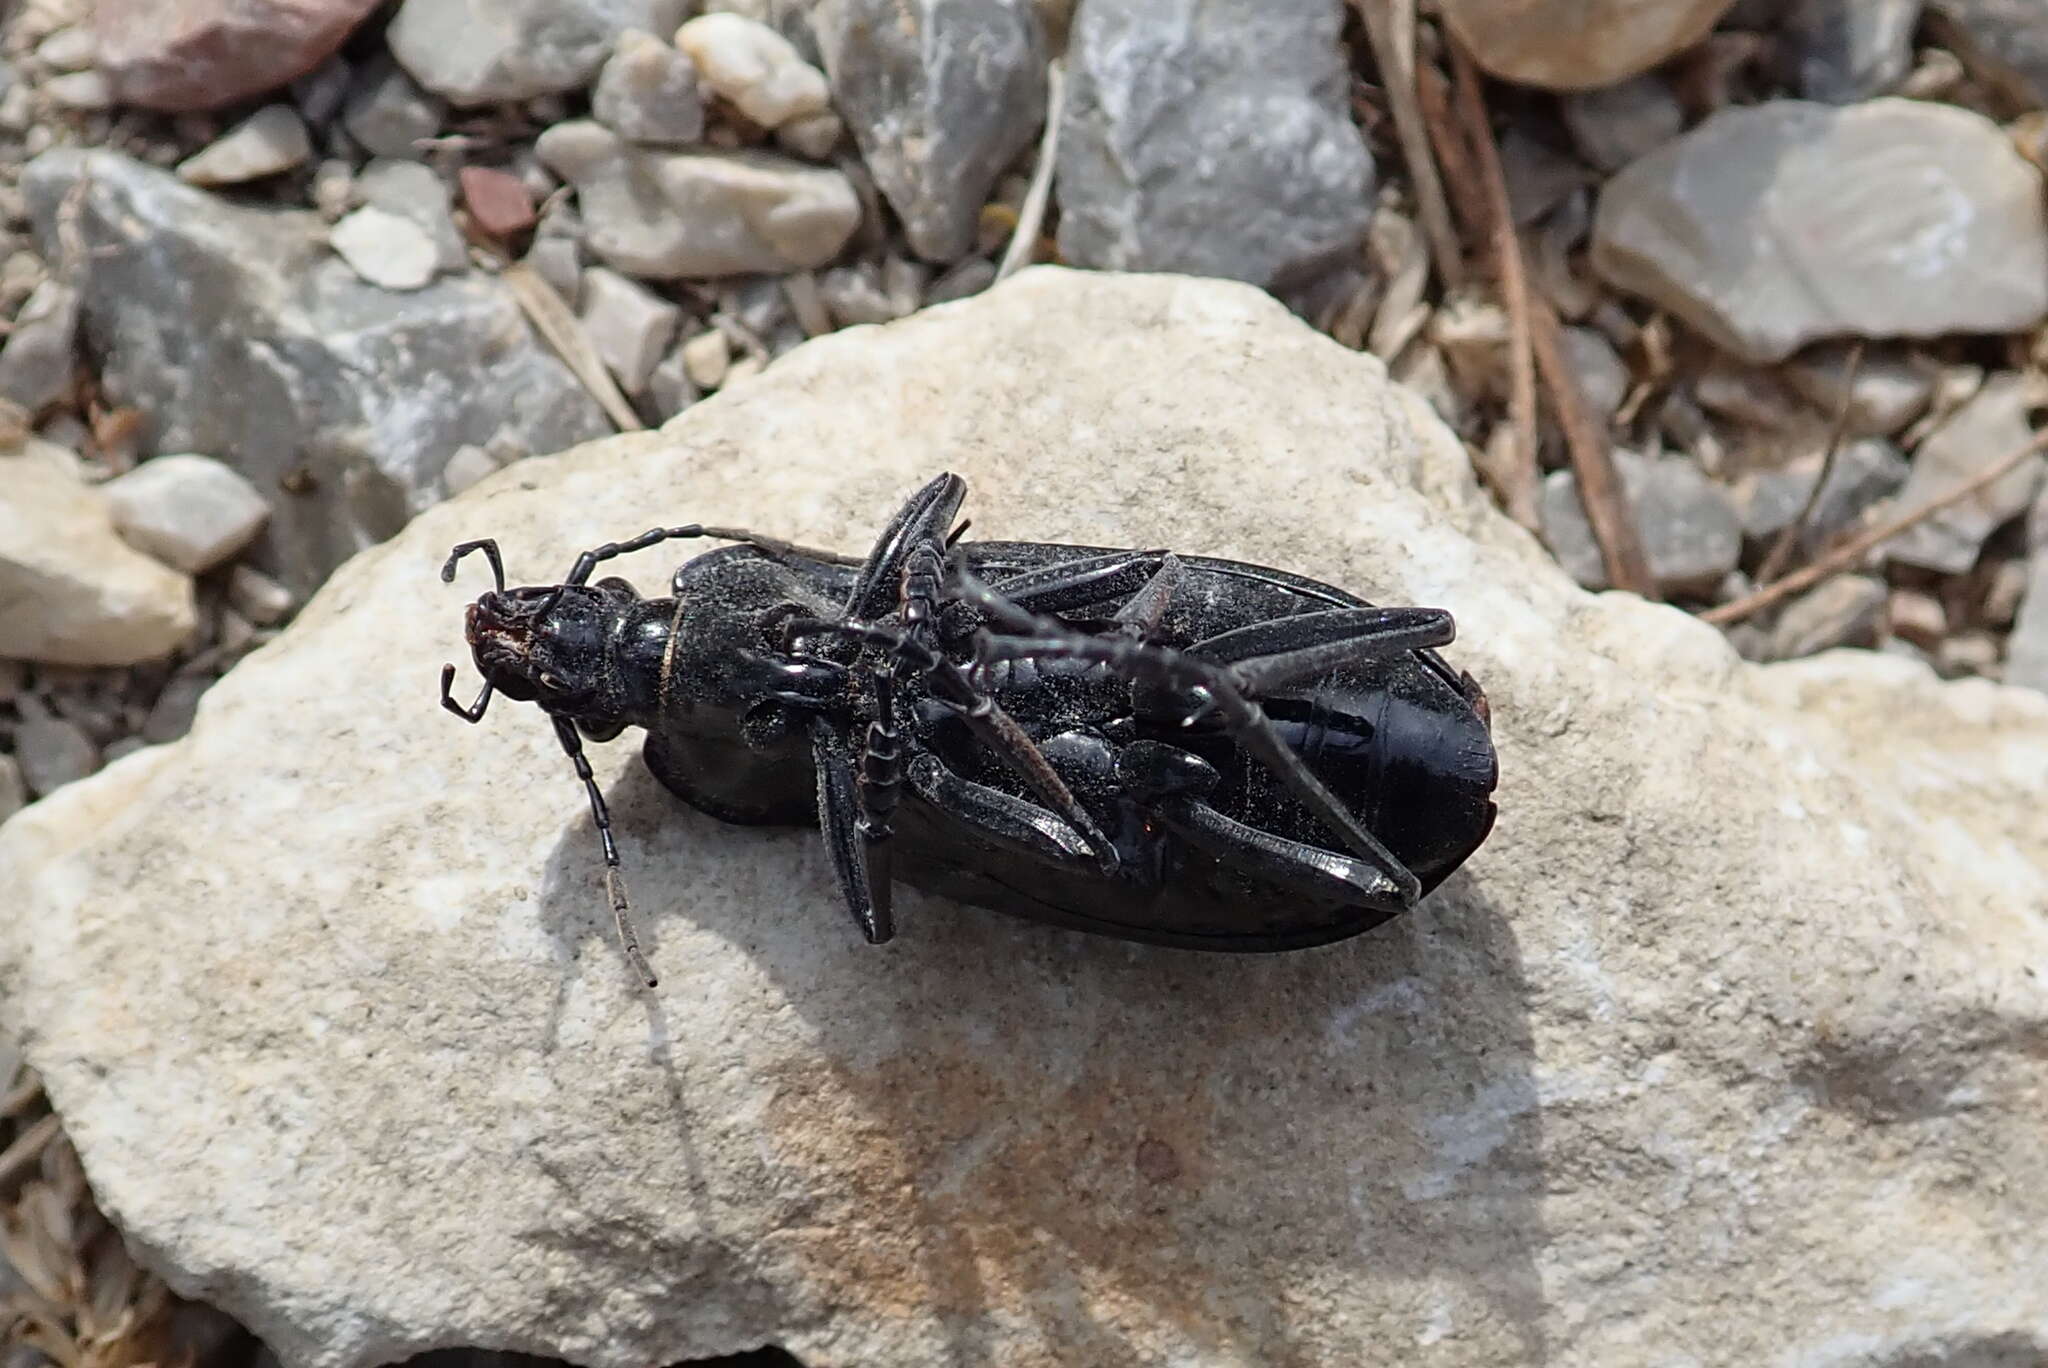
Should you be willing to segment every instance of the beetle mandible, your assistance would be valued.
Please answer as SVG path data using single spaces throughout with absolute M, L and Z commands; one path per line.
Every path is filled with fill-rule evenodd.
M 624 952 L 651 987 L 656 981 L 634 936 L 609 814 L 582 747 L 639 726 L 650 772 L 688 804 L 730 823 L 819 824 L 844 903 L 870 943 L 894 935 L 892 881 L 1057 925 L 1134 940 L 1229 952 L 1298 949 L 1356 935 L 1411 907 L 1477 850 L 1493 824 L 1497 766 L 1485 693 L 1436 653 L 1455 633 L 1444 609 L 1375 606 L 1332 586 L 1266 567 L 1165 551 L 962 540 L 965 481 L 943 473 L 906 501 L 862 559 L 741 530 L 689 523 L 583 551 L 560 584 L 506 588 L 498 546 L 488 538 L 453 547 L 443 579 L 472 551 L 486 556 L 496 584 L 467 608 L 465 635 L 485 685 L 467 707 L 450 695 L 455 666 L 442 669 L 441 704 L 470 723 L 480 721 L 493 693 L 541 705 L 585 789 L 603 851 L 606 885 Z M 681 565 L 668 598 L 644 599 L 622 578 L 588 581 L 599 563 L 672 540 L 729 541 Z

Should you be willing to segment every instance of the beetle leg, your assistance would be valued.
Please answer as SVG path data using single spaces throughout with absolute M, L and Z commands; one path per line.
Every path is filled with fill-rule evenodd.
M 1190 843 L 1224 858 L 1229 864 L 1276 883 L 1313 895 L 1338 898 L 1394 914 L 1406 910 L 1413 903 L 1396 880 L 1370 862 L 1268 833 L 1228 817 L 1207 803 L 1188 798 L 1171 798 L 1146 808 Z
M 1420 897 L 1420 881 L 1344 806 L 1286 743 L 1259 705 L 1247 696 L 1232 668 L 1166 647 L 1115 636 L 1089 636 L 1058 620 L 1034 615 L 1017 608 L 956 564 L 955 573 L 963 597 L 989 611 L 996 621 L 1019 635 L 982 634 L 977 652 L 983 663 L 1009 659 L 1076 659 L 1105 664 L 1130 681 L 1164 687 L 1183 694 L 1203 693 L 1205 710 L 1219 714 L 1227 734 L 1267 768 L 1354 854 L 1388 875 L 1406 907 Z
M 1225 666 L 1239 689 L 1249 697 L 1259 697 L 1303 680 L 1316 678 L 1343 664 L 1398 652 L 1447 645 L 1456 637 L 1452 615 L 1441 609 L 1407 607 L 1338 608 L 1258 623 L 1199 641 L 1187 648 L 1187 654 Z
M 585 788 L 600 839 L 605 866 L 605 883 L 623 951 L 631 964 L 650 988 L 658 986 L 658 980 L 642 951 L 632 925 L 631 912 L 620 870 L 620 860 L 613 834 L 607 806 L 584 752 L 575 725 L 565 718 L 553 717 L 553 722 L 559 742 L 572 761 L 577 776 Z
M 1075 829 L 1045 807 L 958 775 L 935 756 L 925 752 L 913 758 L 907 770 L 910 790 L 936 809 L 978 828 L 986 837 L 1038 857 L 1087 871 L 1098 869 L 1099 861 Z
M 912 496 L 885 527 L 866 560 L 844 607 L 844 617 L 855 621 L 875 621 L 900 605 L 903 572 L 912 549 L 930 544 L 943 553 L 946 535 L 965 497 L 966 485 L 960 477 L 945 472 Z
M 1114 614 L 1120 635 L 1136 640 L 1147 640 L 1155 635 L 1182 574 L 1182 562 L 1170 552 L 1162 554 L 1156 573 Z
M 996 590 L 1013 602 L 1035 613 L 1057 613 L 1142 592 L 1157 575 L 1168 552 L 1153 551 L 1134 553 L 1115 553 L 1061 562 L 1015 575 L 1002 581 Z
M 847 745 L 830 724 L 822 719 L 812 722 L 811 735 L 818 788 L 817 810 L 830 864 L 850 912 L 869 944 L 880 944 L 894 936 L 891 890 L 884 855 L 879 901 L 876 896 L 878 885 L 870 855 L 887 846 L 868 841 L 863 824 L 855 762 Z

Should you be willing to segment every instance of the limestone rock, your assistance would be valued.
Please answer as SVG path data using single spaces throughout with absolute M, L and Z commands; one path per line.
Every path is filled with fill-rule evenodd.
M 126 665 L 167 655 L 193 632 L 197 620 L 191 579 L 129 547 L 116 532 L 106 500 L 60 463 L 43 458 L 32 443 L 30 452 L 0 455 L 0 656 L 67 665 Z
M 631 28 L 660 34 L 672 31 L 686 6 L 682 0 L 403 0 L 386 33 L 391 53 L 420 85 L 458 106 L 473 106 L 571 91 L 589 84 L 608 57 L 619 34 Z
M 1184 0 L 1133 0 L 1122 4 L 1083 5 L 1076 17 L 1067 52 L 1069 84 L 1058 152 L 1059 249 L 1069 263 L 1104 269 L 1185 272 L 1282 286 L 1317 273 L 1364 242 L 1373 203 L 1374 164 L 1348 108 L 1349 78 L 1339 56 L 1344 7 L 1336 0 L 1277 0 L 1255 6 Z
M 483 442 L 508 423 L 538 449 L 554 448 L 608 430 L 602 412 L 544 344 L 535 339 L 507 289 L 481 277 L 442 280 L 406 295 L 366 285 L 327 250 L 327 227 L 316 214 L 239 208 L 112 152 L 61 149 L 35 159 L 21 183 L 46 255 L 59 254 L 59 208 L 83 180 L 76 224 L 88 262 L 80 288 L 84 321 L 102 356 L 101 378 L 111 402 L 134 406 L 150 419 L 144 451 L 204 451 L 236 469 L 271 501 L 273 515 L 255 550 L 262 567 L 303 592 L 356 550 L 395 531 L 413 511 L 440 498 L 439 467 L 459 445 Z
M 716 12 L 697 16 L 675 32 L 675 43 L 689 58 L 704 88 L 729 101 L 742 115 L 764 128 L 773 129 L 788 121 L 814 116 L 829 109 L 831 94 L 825 75 L 807 62 L 788 40 L 766 23 L 734 13 Z
M 224 464 L 204 455 L 178 452 L 148 460 L 102 487 L 118 531 L 131 545 L 189 574 L 200 574 L 228 560 L 255 535 L 269 515 L 269 506 L 247 480 Z
M 1704 36 L 1733 0 L 1442 0 L 1444 17 L 1481 66 L 1508 81 L 1562 90 L 1586 90 L 1610 85 L 1650 69 Z
M 778 272 L 820 266 L 836 255 L 860 221 L 860 202 L 845 175 L 759 152 L 665 152 L 635 147 L 595 121 L 575 121 L 548 128 L 535 145 L 544 164 L 576 185 L 587 227 L 586 246 L 624 274 L 656 279 Z
M 981 208 L 1000 174 L 1038 134 L 1045 114 L 1047 50 L 1041 25 L 1031 0 L 825 0 L 812 13 L 837 109 L 849 124 L 875 182 L 903 222 L 911 249 L 927 260 L 951 263 L 974 247 Z
M 1720 111 L 1694 130 L 1624 169 L 1603 188 L 1595 221 L 1592 263 L 1609 282 L 1668 307 L 1714 341 L 1753 363 L 1780 360 L 1810 340 L 1839 335 L 1928 337 L 1957 332 L 2001 333 L 2032 327 L 2048 310 L 2048 224 L 2044 224 L 2042 177 L 1997 126 L 1976 113 L 1951 106 L 1888 97 L 1840 108 L 1792 99 Z
M 689 58 L 669 43 L 644 32 L 628 30 L 619 36 L 613 53 L 602 68 L 592 92 L 592 116 L 624 138 L 644 144 L 673 145 L 693 143 L 703 135 L 703 110 L 696 69 Z
M 2020 1361 L 2048 1351 L 2048 985 L 2048 862 L 2037 799 L 2048 768 L 2048 699 L 1863 653 L 1751 668 L 1707 625 L 1625 595 L 1584 595 L 1477 490 L 1461 445 L 1383 371 L 1239 284 L 1037 269 L 963 304 L 811 342 L 667 426 L 504 470 L 340 570 L 285 633 L 211 689 L 187 738 L 122 760 L 0 827 L 0 1020 L 42 1073 L 100 1197 L 142 1258 L 248 1321 L 290 1368 L 354 1368 L 449 1344 L 504 1344 L 612 1368 L 781 1344 L 807 1364 L 1380 1363 L 1460 1368 L 1531 1362 L 1893 1363 L 1989 1345 Z M 452 542 L 495 535 L 517 580 L 554 580 L 575 550 L 663 521 L 714 517 L 828 547 L 863 548 L 906 492 L 943 467 L 968 477 L 977 535 L 1182 547 L 1302 570 L 1387 602 L 1447 605 L 1462 631 L 1447 655 L 1489 687 L 1502 759 L 1501 826 L 1468 866 L 1416 910 L 1363 939 L 1299 955 L 1206 957 L 1060 933 L 904 892 L 895 943 L 865 947 L 841 910 L 815 833 L 729 827 L 681 808 L 645 774 L 633 743 L 594 748 L 663 987 L 641 997 L 613 949 L 587 807 L 540 715 L 511 704 L 469 729 L 434 705 L 438 665 L 461 658 L 462 601 L 489 581 L 473 563 L 452 589 L 435 574 Z M 675 551 L 618 562 L 644 589 L 665 587 Z

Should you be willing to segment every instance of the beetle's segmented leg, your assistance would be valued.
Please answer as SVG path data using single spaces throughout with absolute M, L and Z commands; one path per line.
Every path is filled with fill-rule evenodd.
M 452 583 L 459 562 L 471 552 L 482 551 L 493 571 L 496 591 L 503 592 L 506 586 L 501 557 L 495 539 L 485 538 L 461 543 L 455 546 L 444 563 L 441 574 L 444 583 Z
M 873 895 L 875 883 L 869 862 L 870 847 L 861 829 L 862 818 L 855 765 L 845 743 L 832 724 L 821 718 L 812 722 L 811 731 L 819 820 L 829 860 L 847 907 L 869 944 L 884 943 L 894 936 L 892 908 L 885 882 L 883 901 L 877 905 Z
M 440 680 L 440 701 L 443 708 L 472 724 L 480 723 L 485 714 L 489 701 L 495 692 L 489 681 L 485 683 L 473 703 L 467 707 L 459 703 L 452 695 L 452 684 L 457 668 L 451 664 L 443 664 Z
M 1256 698 L 1325 674 L 1342 665 L 1402 651 L 1445 646 L 1455 639 L 1455 625 L 1450 613 L 1441 609 L 1410 607 L 1343 608 L 1302 614 L 1255 624 L 1199 641 L 1186 648 L 1186 654 L 1225 666 L 1241 693 Z
M 903 778 L 903 757 L 895 725 L 894 676 L 890 667 L 877 667 L 872 673 L 876 708 L 867 730 L 858 763 L 857 780 L 861 811 L 859 829 L 865 847 L 868 893 L 878 924 L 890 924 L 892 899 L 890 841 L 893 836 L 893 819 Z
M 1149 640 L 1157 631 L 1173 594 L 1178 587 L 1183 571 L 1181 560 L 1169 552 L 1162 555 L 1156 572 L 1115 614 L 1119 635 L 1138 640 Z
M 1317 896 L 1363 901 L 1367 905 L 1393 914 L 1411 905 L 1395 879 L 1371 862 L 1269 833 L 1226 816 L 1208 803 L 1185 797 L 1161 799 L 1150 810 L 1191 844 L 1226 857 L 1234 866 L 1252 871 L 1272 881 Z
M 982 662 L 1022 659 L 1075 659 L 1105 664 L 1128 679 L 1191 694 L 1199 690 L 1205 697 L 1202 710 L 1219 713 L 1227 732 L 1280 780 L 1348 849 L 1389 875 L 1405 908 L 1420 897 L 1420 881 L 1329 790 L 1284 741 L 1260 707 L 1243 693 L 1230 668 L 1169 648 L 1115 636 L 1089 636 L 1055 619 L 1030 614 L 1003 599 L 956 562 L 954 573 L 960 592 L 1015 635 L 982 634 L 977 653 Z
M 658 979 L 642 951 L 632 925 L 630 908 L 620 871 L 620 860 L 614 839 L 607 806 L 581 745 L 574 723 L 556 716 L 553 721 L 558 739 L 586 790 L 603 851 L 607 894 L 615 919 L 622 949 L 630 963 L 649 988 L 658 987 Z
M 861 644 L 889 650 L 914 663 L 927 682 L 934 698 L 959 716 L 979 740 L 1015 772 L 1049 809 L 1068 823 L 1082 836 L 1105 871 L 1115 870 L 1121 862 L 1114 847 L 1025 730 L 986 693 L 978 689 L 959 667 L 931 648 L 896 630 L 855 622 L 835 622 L 816 619 L 794 619 L 784 628 L 788 639 L 817 634 L 837 635 Z

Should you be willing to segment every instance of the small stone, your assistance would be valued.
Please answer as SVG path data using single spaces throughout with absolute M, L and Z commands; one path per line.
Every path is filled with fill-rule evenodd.
M 423 90 L 402 68 L 385 56 L 370 62 L 359 74 L 345 104 L 343 123 L 350 136 L 370 153 L 381 157 L 418 158 L 421 154 L 417 144 L 438 134 L 447 116 L 447 103 Z
M 868 262 L 833 268 L 821 273 L 818 281 L 820 297 L 836 322 L 843 327 L 887 322 L 904 315 L 883 289 L 879 271 Z
M 1994 629 L 2009 629 L 2016 619 L 2019 606 L 2026 593 L 2028 576 L 2028 562 L 2015 558 L 2000 561 L 1995 566 L 1985 587 L 1979 618 L 1985 625 Z
M 603 267 L 590 267 L 584 271 L 580 319 L 595 348 L 628 395 L 639 395 L 678 328 L 683 311 L 673 303 L 658 296 L 637 283 Z
M 99 750 L 83 729 L 68 719 L 54 714 L 37 694 L 26 693 L 15 701 L 22 718 L 14 737 L 14 756 L 30 793 L 39 798 L 92 773 L 100 764 Z
M 384 35 L 394 57 L 422 85 L 462 107 L 528 100 L 585 88 L 597 74 L 621 32 L 631 28 L 659 34 L 672 31 L 686 6 L 683 0 L 403 0 Z M 544 111 L 543 124 L 561 119 L 561 112 Z
M 1886 604 L 1886 585 L 1873 576 L 1845 574 L 1827 580 L 1788 603 L 1771 629 L 1768 653 L 1771 659 L 1796 659 L 1841 646 L 1875 647 Z
M 459 180 L 465 205 L 474 221 L 481 230 L 494 237 L 509 238 L 532 227 L 537 220 L 533 196 L 517 176 L 494 167 L 466 166 L 460 171 Z
M 1741 544 L 1740 527 L 1728 495 L 1689 460 L 1681 457 L 1646 458 L 1631 452 L 1616 451 L 1615 460 L 1653 575 L 1661 592 L 1673 596 L 1705 596 L 1737 565 Z M 1544 479 L 1538 504 L 1543 537 L 1567 572 L 1589 590 L 1609 587 L 1604 566 L 1579 499 L 1573 471 L 1553 472 Z
M 655 279 L 780 272 L 824 266 L 845 245 L 860 221 L 860 203 L 844 174 L 757 152 L 664 152 L 636 147 L 593 120 L 558 124 L 541 135 L 536 147 L 543 162 L 577 187 L 590 251 L 627 275 Z
M 1752 362 L 1777 362 L 1815 338 L 1847 334 L 1877 337 L 2009 332 L 2031 327 L 2048 312 L 2048 223 L 2044 223 L 2042 178 L 1998 127 L 1980 115 L 1952 106 L 1888 98 L 1841 107 L 1787 100 L 1723 110 L 1686 135 L 1623 169 L 1601 190 L 1591 260 L 1606 281 L 1669 308 L 1717 344 Z
M 337 55 L 330 58 L 312 71 L 292 82 L 290 90 L 298 110 L 307 123 L 317 127 L 329 124 L 341 110 L 351 89 L 353 69 L 345 59 Z
M 1766 432 L 1788 432 L 1798 429 L 1809 416 L 1774 373 L 1748 366 L 1721 356 L 1712 356 L 1702 365 L 1692 385 L 1693 396 L 1702 409 L 1738 424 Z
M 1848 379 L 1848 345 L 1830 342 L 1806 350 L 1786 365 L 1783 373 L 1790 384 L 1832 420 L 1847 400 L 1847 433 L 1852 436 L 1888 436 L 1901 430 L 1926 410 L 1934 388 L 1934 378 L 1929 369 L 1894 351 L 1868 348 L 1851 385 Z
M 658 424 L 680 412 L 701 397 L 701 390 L 690 377 L 684 348 L 680 345 L 673 348 L 654 369 L 648 380 L 645 398 L 653 410 L 652 420 Z
M 97 59 L 97 41 L 90 28 L 83 25 L 72 25 L 59 29 L 36 45 L 35 54 L 37 59 L 53 71 L 68 72 L 82 71 L 94 66 Z
M 237 565 L 231 570 L 227 586 L 228 601 L 235 611 L 250 622 L 260 627 L 272 626 L 282 621 L 292 610 L 294 599 L 288 587 L 264 573 L 246 565 Z
M 26 687 L 26 667 L 24 662 L 0 656 L 0 704 L 10 703 Z
M 2036 553 L 2029 563 L 2026 585 L 2007 644 L 2003 678 L 2006 683 L 2048 692 L 2048 555 Z
M 191 453 L 156 456 L 102 486 L 116 528 L 130 545 L 186 573 L 199 574 L 229 560 L 254 538 L 269 516 L 269 505 L 251 484 L 231 468 L 210 457 Z
M 523 260 L 560 295 L 572 310 L 578 306 L 581 298 L 581 274 L 583 267 L 580 250 L 575 240 L 564 237 L 537 237 Z
M 15 320 L 14 328 L 0 351 L 0 395 L 16 404 L 32 418 L 70 395 L 76 366 L 75 349 L 79 315 L 78 296 L 74 290 L 50 278 L 37 287 Z
M 285 87 L 332 55 L 380 0 L 95 0 L 92 10 L 100 63 L 122 104 L 174 112 L 220 108 Z
M 0 822 L 4 822 L 7 818 L 27 804 L 28 796 L 25 778 L 22 773 L 19 763 L 12 754 L 0 752 Z
M 721 330 L 712 329 L 687 340 L 680 349 L 685 372 L 690 381 L 703 390 L 716 390 L 725 380 L 731 361 L 730 341 Z
M 1980 632 L 1964 632 L 1945 638 L 1934 653 L 1936 671 L 1946 678 L 1960 678 L 1974 676 L 1997 678 L 2002 674 L 1998 644 L 1990 635 Z
M 1563 120 L 1582 156 L 1594 167 L 1611 173 L 1653 151 L 1684 132 L 1684 108 L 1668 82 L 1658 75 L 1646 74 L 1606 87 L 1565 95 L 1560 102 Z
M 1994 71 L 2013 102 L 2036 108 L 2048 103 L 2048 13 L 2034 0 L 1941 0 L 1939 10 L 1950 20 L 1957 46 L 1967 49 L 1971 72 Z
M 52 103 L 62 108 L 78 111 L 96 111 L 110 108 L 115 102 L 107 77 L 102 71 L 96 69 L 66 73 L 52 77 L 41 85 L 43 93 Z
M 1500 138 L 1500 155 L 1512 219 L 1519 228 L 1540 222 L 1599 178 L 1575 159 L 1511 126 Z
M 349 162 L 338 159 L 328 159 L 321 162 L 314 170 L 310 195 L 311 201 L 323 220 L 331 224 L 347 213 L 354 203 L 355 185 L 353 168 Z
M 848 123 L 878 190 L 897 212 L 912 251 L 929 261 L 952 262 L 974 249 L 978 216 L 997 179 L 1037 135 L 1045 117 L 1047 44 L 1033 0 L 823 0 L 811 10 L 811 21 L 830 80 L 835 107 Z
M 509 465 L 534 455 L 534 449 L 526 433 L 516 425 L 508 423 L 499 427 L 484 443 L 484 448 L 500 466 Z
M 729 102 L 754 123 L 771 130 L 790 120 L 811 116 L 830 108 L 830 94 L 825 75 L 805 61 L 792 44 L 770 27 L 737 14 L 712 12 L 690 20 L 675 32 L 675 45 L 691 58 L 703 87 Z
M 442 471 L 442 481 L 449 496 L 458 495 L 499 470 L 501 465 L 483 447 L 472 444 L 463 444 L 452 453 Z
M 838 115 L 829 110 L 812 115 L 788 121 L 774 131 L 777 144 L 793 154 L 817 162 L 829 161 L 844 135 L 844 124 Z
M 392 290 L 414 290 L 426 286 L 435 275 L 440 253 L 432 237 L 413 220 L 373 207 L 364 207 L 346 216 L 329 231 L 330 244 L 348 265 L 367 282 Z
M 1510 82 L 1559 90 L 1583 90 L 1609 86 L 1654 67 L 1704 37 L 1732 0 L 1445 0 L 1440 9 L 1459 39 L 1484 69 Z
M 150 709 L 140 734 L 147 744 L 164 744 L 182 737 L 190 730 L 199 699 L 216 677 L 208 674 L 178 673 L 169 680 Z
M 762 373 L 766 367 L 766 359 L 758 355 L 750 354 L 734 360 L 727 370 L 720 389 L 729 389 Z
M 1922 9 L 1921 0 L 1795 0 L 1781 26 L 1791 45 L 1798 91 L 1803 97 L 1833 104 L 1848 104 L 1890 92 L 1903 80 L 1911 65 L 1913 32 Z
M 438 271 L 460 271 L 468 266 L 467 249 L 452 217 L 452 199 L 446 182 L 429 166 L 414 160 L 379 158 L 368 163 L 356 179 L 356 193 L 365 205 L 411 220 L 425 232 L 434 244 Z
M 971 297 L 989 288 L 995 282 L 996 266 L 984 258 L 973 257 L 957 263 L 929 284 L 923 301 L 928 304 L 941 304 Z
M 1815 506 L 1799 551 L 1809 557 L 1861 519 L 1867 510 L 1896 493 L 1907 480 L 1909 464 L 1891 443 L 1880 439 L 1865 439 L 1845 444 Z M 1778 535 L 1798 517 L 1824 465 L 1824 453 L 1813 453 L 1778 469 L 1749 474 L 1736 484 L 1735 497 L 1745 536 L 1758 556 L 1765 554 Z
M 304 123 L 295 107 L 282 103 L 266 106 L 178 165 L 176 174 L 187 183 L 207 187 L 238 184 L 276 174 L 302 164 L 310 158 L 313 149 Z
M 1610 342 L 1596 330 L 1580 327 L 1566 327 L 1562 332 L 1565 360 L 1578 379 L 1581 390 L 1596 417 L 1603 425 L 1611 419 L 1626 396 L 1631 383 L 1630 372 Z
M 1985 466 L 2024 445 L 2032 434 L 2027 418 L 2031 402 L 2023 377 L 2003 373 L 1986 381 L 1981 390 L 1942 424 L 1915 452 L 1909 477 L 1897 503 L 1902 513 L 1947 494 Z M 1926 518 L 1883 545 L 1883 553 L 1890 561 L 1954 575 L 1970 570 L 1991 531 L 2027 509 L 2048 472 L 2048 457 L 2036 453 L 1989 487 Z
M 1935 651 L 1948 634 L 1949 626 L 1942 602 L 1932 595 L 1906 588 L 1891 590 L 1886 611 L 1886 621 L 1891 634 L 1929 651 Z
M 1201 0 L 1135 0 L 1080 6 L 1068 43 L 1069 84 L 1058 152 L 1059 250 L 1073 264 L 1100 269 L 1208 274 L 1284 288 L 1360 251 L 1369 227 L 1375 180 L 1374 163 L 1348 105 L 1350 83 L 1339 41 L 1345 9 L 1333 0 L 1271 0 L 1260 5 L 1208 4 Z
M 32 440 L 25 454 L 0 455 L 0 656 L 69 665 L 127 665 L 167 655 L 191 634 L 197 620 L 190 577 L 130 548 L 116 533 L 104 497 L 57 463 L 36 454 L 41 444 Z
M 689 57 L 655 36 L 636 29 L 620 33 L 614 52 L 601 70 L 592 94 L 592 116 L 631 142 L 653 145 L 679 145 L 697 142 L 703 134 L 704 117 L 696 70 Z

